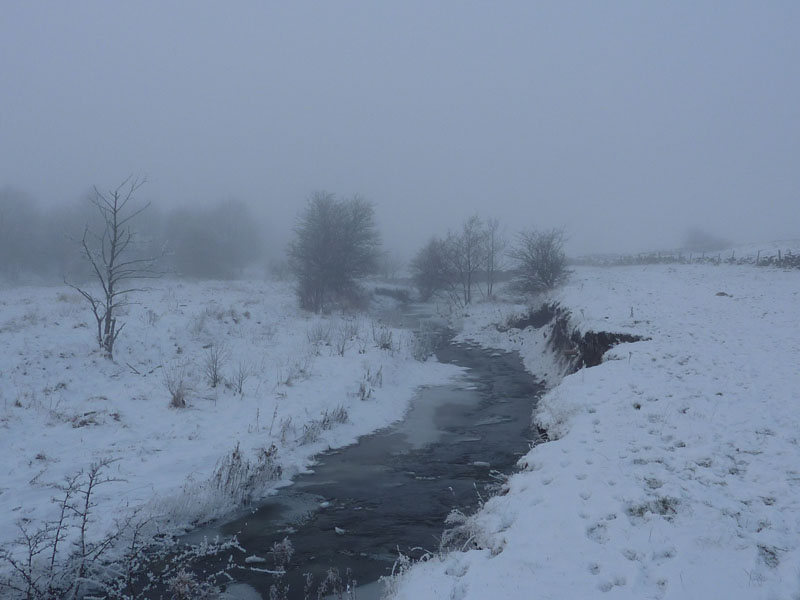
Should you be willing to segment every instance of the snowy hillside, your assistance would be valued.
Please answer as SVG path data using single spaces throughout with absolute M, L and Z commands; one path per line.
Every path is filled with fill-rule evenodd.
M 546 376 L 552 387 L 533 414 L 537 424 L 548 430 L 553 440 L 536 447 L 520 461 L 521 472 L 509 479 L 505 493 L 488 501 L 483 510 L 466 523 L 472 550 L 433 557 L 398 578 L 395 599 L 625 598 L 629 599 L 798 598 L 800 591 L 800 272 L 766 268 L 692 265 L 577 269 L 568 285 L 554 298 L 571 311 L 571 324 L 580 331 L 630 332 L 649 340 L 615 346 L 599 366 L 578 371 L 559 381 L 559 364 L 545 347 L 548 328 L 499 332 L 495 326 L 521 307 L 499 304 L 476 307 L 465 320 L 463 336 L 489 346 L 520 350 L 530 370 Z
M 24 557 L 25 549 L 12 543 L 24 529 L 30 533 L 58 520 L 59 506 L 50 500 L 64 496 L 59 487 L 76 474 L 82 487 L 91 465 L 107 460 L 99 479 L 113 479 L 95 488 L 88 532 L 90 540 L 101 539 L 137 510 L 137 522 L 151 517 L 155 529 L 171 531 L 233 511 L 248 500 L 263 495 L 307 466 L 311 455 L 331 446 L 341 446 L 402 416 L 417 386 L 448 380 L 459 368 L 413 360 L 411 333 L 387 328 L 365 317 L 315 317 L 299 311 L 290 285 L 257 282 L 191 283 L 159 281 L 153 291 L 137 294 L 121 319 L 127 325 L 118 339 L 114 362 L 104 359 L 96 344 L 93 317 L 82 298 L 64 286 L 0 289 L 0 456 L 0 548 Z M 185 397 L 186 408 L 170 407 L 176 389 Z

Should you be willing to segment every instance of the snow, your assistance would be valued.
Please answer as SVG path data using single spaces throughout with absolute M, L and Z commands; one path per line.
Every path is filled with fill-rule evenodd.
M 114 529 L 115 522 L 138 512 L 137 519 L 152 518 L 161 530 L 174 531 L 233 512 L 242 500 L 210 484 L 216 466 L 238 446 L 244 460 L 255 462 L 258 452 L 275 444 L 282 478 L 263 482 L 252 494 L 265 496 L 310 465 L 315 453 L 354 442 L 358 437 L 402 418 L 417 387 L 447 382 L 461 370 L 431 361 L 413 361 L 408 331 L 385 328 L 382 344 L 391 333 L 392 349 L 380 349 L 375 341 L 384 326 L 364 316 L 311 316 L 299 310 L 289 284 L 252 281 L 193 283 L 165 280 L 146 292 L 132 295 L 134 301 L 119 318 L 127 324 L 118 339 L 113 362 L 104 358 L 97 347 L 93 317 L 86 302 L 66 286 L 0 288 L 0 456 L 0 548 L 19 536 L 18 523 L 26 522 L 30 530 L 56 518 L 58 507 L 50 501 L 61 494 L 54 487 L 99 460 L 113 460 L 103 474 L 115 480 L 96 487 L 89 536 L 99 539 Z M 223 377 L 233 381 L 241 370 L 245 375 L 241 395 L 232 385 L 212 387 L 204 372 L 211 345 L 224 350 Z M 188 408 L 169 408 L 168 377 L 185 379 Z M 348 420 L 341 424 L 332 417 L 345 411 Z
M 470 308 L 461 336 L 489 347 L 520 351 L 529 370 L 546 379 L 550 388 L 532 416 L 554 439 L 532 449 L 520 462 L 520 472 L 511 477 L 503 494 L 491 499 L 467 521 L 477 548 L 429 557 L 390 583 L 396 599 L 575 598 L 675 599 L 744 598 L 800 598 L 800 272 L 751 267 L 690 265 L 576 269 L 567 285 L 551 297 L 572 312 L 572 324 L 581 331 L 629 332 L 649 340 L 618 345 L 607 353 L 602 364 L 564 377 L 564 362 L 545 348 L 547 329 L 499 332 L 494 325 L 524 307 L 513 304 L 486 304 Z

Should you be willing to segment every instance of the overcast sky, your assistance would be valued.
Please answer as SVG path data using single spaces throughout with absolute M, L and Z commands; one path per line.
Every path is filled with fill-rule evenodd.
M 692 224 L 743 242 L 800 236 L 800 4 L 796 2 L 410 2 L 20 2 L 5 0 L 0 5 L 0 186 L 12 185 L 46 202 L 74 201 L 93 184 L 108 189 L 133 172 L 149 177 L 143 196 L 162 206 L 237 197 L 264 208 L 271 217 L 270 238 L 281 240 L 310 191 L 324 189 L 348 196 L 356 192 L 375 202 L 388 247 L 412 249 L 475 212 L 501 219 L 511 232 L 522 227 L 566 226 L 572 253 L 675 247 Z

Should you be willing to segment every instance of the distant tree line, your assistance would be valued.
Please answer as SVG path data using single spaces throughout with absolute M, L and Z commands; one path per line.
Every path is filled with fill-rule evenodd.
M 153 205 L 136 217 L 137 244 L 127 250 L 133 255 L 162 256 L 159 269 L 176 275 L 195 278 L 224 279 L 237 277 L 248 266 L 264 262 L 264 231 L 250 206 L 241 200 L 221 200 L 206 207 L 188 206 L 165 209 Z M 0 278 L 12 281 L 34 277 L 46 280 L 59 280 L 64 277 L 79 281 L 92 275 L 90 267 L 84 259 L 80 244 L 85 228 L 103 232 L 101 218 L 96 209 L 94 192 L 88 194 L 85 199 L 52 207 L 45 207 L 23 192 L 6 187 L 0 189 Z
M 417 252 L 410 265 L 412 279 L 421 300 L 426 301 L 440 293 L 456 306 L 467 306 L 479 298 L 493 298 L 496 284 L 513 266 L 515 290 L 522 293 L 533 293 L 551 289 L 563 282 L 567 275 L 563 231 L 558 229 L 540 231 L 531 229 L 520 232 L 514 244 L 508 244 L 497 219 L 484 220 L 476 214 L 463 221 L 460 227 L 441 237 L 434 237 Z M 289 267 L 296 280 L 300 305 L 309 311 L 322 312 L 334 307 L 352 307 L 364 303 L 358 281 L 372 273 L 394 274 L 399 270 L 398 261 L 380 250 L 380 238 L 374 219 L 374 209 L 371 203 L 357 196 L 349 199 L 341 199 L 325 191 L 312 194 L 297 220 L 294 237 L 287 250 Z
M 144 204 L 147 210 L 135 209 L 135 226 L 117 229 L 115 201 L 133 197 L 143 182 L 132 179 L 104 193 L 96 188 L 84 200 L 46 210 L 24 193 L 8 188 L 0 189 L 0 276 L 13 280 L 32 274 L 45 279 L 66 279 L 90 301 L 100 330 L 98 339 L 110 355 L 116 330 L 112 316 L 116 305 L 115 267 L 114 245 L 107 246 L 117 234 L 122 235 L 125 265 L 155 264 L 154 257 L 158 257 L 158 272 L 187 277 L 220 279 L 238 277 L 249 264 L 265 266 L 264 233 L 249 205 L 239 200 L 225 200 L 206 207 L 193 206 L 165 209 Z M 499 221 L 473 215 L 442 237 L 436 236 L 417 252 L 410 264 L 410 273 L 422 301 L 443 293 L 454 304 L 466 307 L 478 298 L 493 298 L 496 283 L 513 269 L 515 290 L 526 293 L 552 289 L 566 278 L 563 231 L 523 230 L 511 244 L 502 233 Z M 343 199 L 328 191 L 313 192 L 297 218 L 293 238 L 286 250 L 286 271 L 295 278 L 300 306 L 314 312 L 364 305 L 365 297 L 359 282 L 369 274 L 382 274 L 385 278 L 395 277 L 402 267 L 399 258 L 382 251 L 372 203 L 358 196 Z M 103 289 L 106 297 L 94 296 L 78 283 L 92 280 Z M 144 275 L 134 269 L 133 273 L 122 270 L 122 281 Z

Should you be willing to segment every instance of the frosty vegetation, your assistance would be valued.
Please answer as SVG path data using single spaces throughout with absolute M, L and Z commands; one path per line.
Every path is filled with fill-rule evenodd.
M 529 228 L 510 236 L 499 221 L 474 214 L 417 250 L 407 269 L 399 256 L 383 251 L 373 204 L 362 197 L 341 198 L 330 192 L 313 193 L 300 213 L 285 258 L 290 281 L 263 281 L 267 263 L 284 260 L 264 253 L 263 234 L 247 203 L 229 200 L 204 208 L 162 210 L 142 200 L 144 180 L 131 178 L 106 191 L 96 188 L 85 202 L 47 212 L 25 195 L 7 188 L 0 192 L 0 245 L 4 286 L 0 310 L 0 423 L 4 455 L 17 457 L 0 488 L 0 591 L 14 598 L 77 598 L 88 593 L 107 598 L 147 598 L 156 593 L 178 598 L 214 597 L 231 565 L 200 578 L 189 566 L 196 557 L 225 551 L 244 559 L 235 540 L 180 549 L 173 544 L 175 534 L 254 502 L 305 467 L 317 451 L 344 444 L 402 417 L 415 386 L 445 382 L 455 372 L 428 360 L 442 340 L 438 330 L 402 331 L 381 321 L 371 310 L 399 309 L 415 299 L 444 305 L 453 326 L 464 326 L 485 345 L 525 350 L 528 361 L 542 360 L 540 324 L 531 322 L 515 333 L 506 302 L 559 295 L 565 283 L 577 306 L 586 299 L 570 283 L 564 230 Z M 613 259 L 593 257 L 594 264 L 653 264 L 798 266 L 796 255 L 781 248 L 748 248 L 722 257 L 722 241 L 696 230 L 687 237 L 687 250 Z M 472 547 L 494 548 L 495 540 L 479 516 L 454 514 L 442 539 L 441 560 Z M 632 499 L 622 512 L 634 523 L 654 514 L 670 518 L 690 502 L 674 493 Z M 566 436 L 571 416 L 553 397 L 539 417 L 555 438 Z M 654 301 L 641 295 L 623 325 L 637 331 L 643 321 L 650 337 L 657 332 L 637 314 Z M 414 582 L 414 568 L 404 563 L 393 586 L 399 593 Z M 764 545 L 762 564 L 784 553 L 778 542 Z M 345 579 L 331 572 L 328 589 L 341 590 Z M 584 275 L 594 294 L 604 290 L 602 280 Z M 52 283 L 65 278 L 69 285 L 15 286 L 20 282 Z M 671 272 L 666 271 L 651 285 L 662 285 Z M 155 577 L 153 564 L 168 565 Z M 287 593 L 277 584 L 275 598 Z M 633 411 L 646 406 L 637 398 Z

